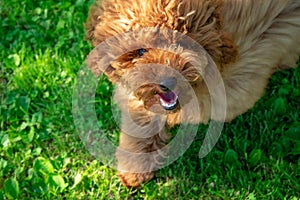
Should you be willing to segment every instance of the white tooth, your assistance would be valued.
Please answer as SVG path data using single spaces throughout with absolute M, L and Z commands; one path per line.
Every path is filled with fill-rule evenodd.
M 170 103 L 170 104 L 166 102 L 161 98 L 160 97 L 160 102 L 163 107 L 169 108 L 174 107 L 177 103 L 178 96 L 177 98 L 176 96 L 176 100 L 172 103 Z

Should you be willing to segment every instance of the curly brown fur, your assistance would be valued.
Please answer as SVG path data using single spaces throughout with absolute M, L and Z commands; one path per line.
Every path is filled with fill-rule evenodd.
M 88 20 L 86 24 L 87 36 L 95 46 L 103 42 L 107 48 L 94 51 L 87 61 L 88 66 L 97 75 L 104 72 L 112 83 L 117 84 L 116 98 L 123 113 L 128 113 L 135 123 L 145 126 L 156 117 L 160 120 L 162 115 L 166 117 L 166 129 L 184 121 L 190 123 L 206 123 L 209 119 L 220 120 L 217 115 L 213 117 L 210 109 L 211 105 L 209 92 L 202 78 L 211 73 L 211 65 L 205 56 L 205 52 L 211 56 L 220 71 L 225 85 L 227 102 L 225 121 L 229 121 L 250 109 L 263 94 L 269 78 L 275 70 L 289 66 L 294 66 L 300 54 L 300 0 L 294 0 L 173 0 L 99 0 L 91 7 Z M 182 105 L 171 111 L 166 111 L 160 106 L 158 94 L 163 93 L 157 84 L 145 84 L 150 80 L 159 81 L 158 78 L 170 76 L 171 71 L 168 67 L 172 68 L 182 75 L 192 86 L 198 100 L 200 111 L 199 116 L 195 118 L 182 119 Z M 122 115 L 122 129 L 119 148 L 130 152 L 139 153 L 153 152 L 160 149 L 166 145 L 169 137 L 164 128 L 160 129 L 154 125 L 153 131 L 146 132 L 143 138 L 138 138 L 128 134 L 132 127 L 126 114 Z M 118 150 L 116 154 L 118 161 L 121 181 L 127 186 L 136 186 L 152 178 L 157 162 L 154 157 L 131 156 Z M 206 50 L 202 53 L 194 52 L 183 46 L 172 46 L 172 44 L 179 43 L 181 38 L 168 34 L 167 29 L 179 32 L 193 39 Z M 182 85 L 177 85 L 176 89 L 184 93 L 183 98 L 189 99 L 192 94 Z M 152 67 L 139 69 L 139 65 L 155 63 L 163 65 L 160 69 Z M 151 48 L 155 46 L 159 46 L 163 41 L 168 46 L 167 50 Z M 141 56 L 134 51 L 143 47 L 147 52 Z M 132 91 L 138 83 L 144 86 Z M 111 60 L 108 68 L 103 67 Z M 137 171 L 146 171 L 143 173 L 134 173 Z M 108 40 L 115 35 L 115 40 Z M 131 30 L 133 34 L 125 34 Z M 163 38 L 157 37 L 164 34 Z

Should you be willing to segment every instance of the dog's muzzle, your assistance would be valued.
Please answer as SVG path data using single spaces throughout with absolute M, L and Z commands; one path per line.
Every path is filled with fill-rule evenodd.
M 160 103 L 162 107 L 166 110 L 172 110 L 176 108 L 178 103 L 178 94 L 176 94 L 173 90 L 175 89 L 177 82 L 176 78 L 174 77 L 166 77 L 168 78 L 164 78 L 161 82 L 160 80 L 159 88 L 160 88 L 162 92 L 158 94 L 160 98 Z

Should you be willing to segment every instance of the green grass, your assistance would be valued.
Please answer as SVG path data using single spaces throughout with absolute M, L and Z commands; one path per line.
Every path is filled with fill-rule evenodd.
M 92 157 L 84 147 L 75 129 L 72 116 L 72 95 L 77 73 L 87 54 L 92 48 L 84 39 L 83 24 L 87 16 L 89 2 L 81 0 L 63 2 L 18 0 L 1 0 L 0 5 L 1 24 L 0 29 L 1 40 L 0 47 L 0 95 L 1 101 L 0 114 L 0 199 L 145 199 L 299 199 L 300 193 L 300 68 L 278 72 L 272 77 L 265 96 L 247 113 L 237 118 L 231 124 L 226 124 L 220 139 L 211 153 L 203 159 L 199 159 L 198 154 L 201 143 L 201 132 L 186 153 L 174 163 L 157 172 L 156 178 L 143 186 L 140 190 L 128 190 L 121 185 L 114 169 L 105 166 Z M 117 142 L 115 123 L 110 119 L 111 115 L 109 106 L 111 86 L 105 81 L 98 89 L 99 100 L 97 109 L 98 113 L 107 113 L 100 118 L 99 124 L 112 133 L 112 141 Z M 200 130 L 205 130 L 206 126 L 201 126 Z

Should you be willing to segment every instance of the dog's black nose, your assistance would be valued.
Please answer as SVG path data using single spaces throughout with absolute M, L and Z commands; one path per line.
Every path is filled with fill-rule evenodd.
M 161 90 L 167 92 L 167 91 L 174 90 L 175 86 L 176 88 L 177 81 L 175 77 L 167 77 L 160 81 L 159 86 Z

